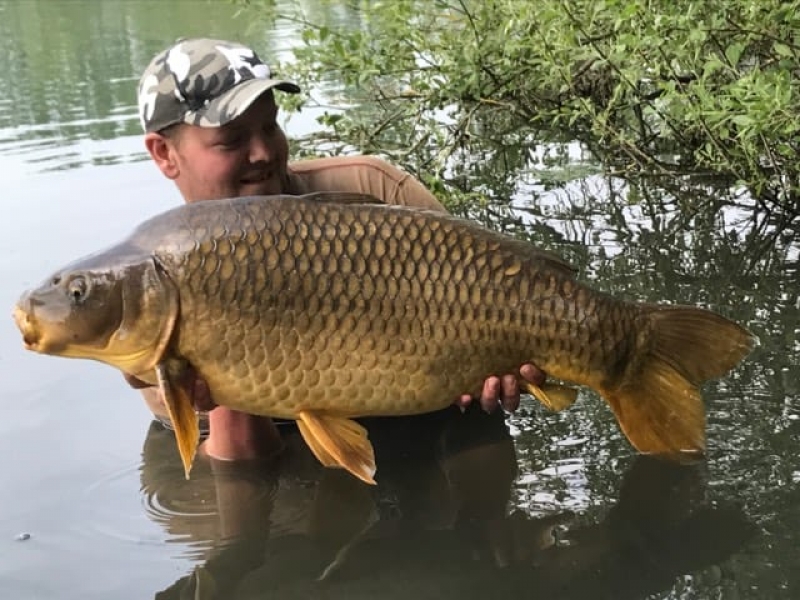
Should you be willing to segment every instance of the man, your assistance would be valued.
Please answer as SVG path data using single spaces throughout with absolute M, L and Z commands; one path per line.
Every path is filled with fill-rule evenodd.
M 164 175 L 174 181 L 186 202 L 250 195 L 301 194 L 316 191 L 345 191 L 371 194 L 384 202 L 445 211 L 443 206 L 417 180 L 378 159 L 364 156 L 325 158 L 288 163 L 288 142 L 277 122 L 277 106 L 272 92 L 299 93 L 299 87 L 291 82 L 272 78 L 268 68 L 251 49 L 234 42 L 203 39 L 180 40 L 156 56 L 145 70 L 138 87 L 139 111 L 149 154 Z M 205 454 L 223 460 L 249 459 L 267 456 L 280 447 L 280 436 L 271 419 L 239 413 L 222 407 L 215 407 L 202 380 L 195 381 L 195 402 L 198 408 L 214 409 L 209 412 L 209 433 L 202 449 Z M 492 410 L 500 403 L 510 411 L 520 402 L 517 375 L 488 376 L 479 399 L 485 410 Z M 143 389 L 148 406 L 163 422 L 167 413 L 156 389 Z M 534 383 L 541 383 L 545 375 L 532 365 L 522 365 L 521 376 Z M 463 408 L 472 400 L 467 394 L 453 400 Z M 129 377 L 130 384 L 139 387 L 142 383 Z

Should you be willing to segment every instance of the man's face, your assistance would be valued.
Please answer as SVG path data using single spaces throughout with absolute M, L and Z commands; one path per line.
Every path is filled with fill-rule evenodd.
M 216 128 L 207 128 L 191 125 L 182 125 L 169 142 L 176 169 L 174 179 L 186 202 L 240 196 L 278 194 L 284 192 L 288 185 L 287 173 L 288 145 L 285 135 L 277 123 L 277 108 L 272 93 L 267 92 L 255 101 L 244 113 L 224 126 Z

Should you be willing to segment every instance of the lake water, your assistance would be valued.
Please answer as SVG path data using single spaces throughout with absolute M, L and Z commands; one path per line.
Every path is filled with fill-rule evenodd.
M 137 77 L 154 53 L 178 36 L 206 35 L 247 41 L 265 57 L 285 59 L 299 33 L 286 23 L 271 32 L 234 17 L 228 3 L 136 0 L 0 1 L 0 39 L 4 68 L 0 75 L 0 203 L 0 307 L 7 306 L 8 318 L 0 319 L 0 377 L 4 384 L 4 417 L 0 428 L 0 597 L 17 599 L 198 598 L 482 598 L 486 597 L 599 598 L 795 598 L 800 596 L 800 366 L 797 238 L 787 234 L 769 242 L 751 231 L 747 210 L 730 208 L 713 220 L 694 219 L 684 226 L 618 200 L 603 180 L 590 179 L 520 206 L 550 249 L 567 253 L 597 287 L 638 299 L 700 304 L 734 318 L 758 335 L 762 345 L 728 377 L 705 387 L 708 412 L 708 457 L 701 465 L 677 466 L 635 456 L 601 400 L 586 392 L 572 409 L 552 415 L 528 399 L 513 416 L 447 412 L 422 422 L 375 423 L 373 430 L 382 484 L 370 490 L 339 472 L 321 469 L 292 431 L 286 430 L 287 450 L 275 464 L 226 467 L 200 462 L 185 482 L 171 433 L 154 424 L 139 395 L 106 365 L 38 356 L 24 351 L 9 312 L 18 295 L 61 264 L 119 239 L 141 220 L 180 202 L 177 192 L 145 157 L 134 102 Z M 285 123 L 290 137 L 314 128 L 313 113 L 302 112 Z

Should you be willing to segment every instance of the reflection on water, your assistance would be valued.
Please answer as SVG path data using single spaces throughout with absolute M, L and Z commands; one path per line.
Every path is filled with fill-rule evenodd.
M 285 55 L 289 40 L 294 38 L 293 29 L 286 24 L 281 36 L 267 36 L 263 30 L 250 31 L 245 22 L 233 19 L 237 9 L 230 3 L 211 0 L 102 0 L 72 0 L 61 2 L 46 0 L 0 0 L 0 51 L 4 67 L 0 75 L 0 153 L 4 176 L 10 177 L 145 159 L 135 102 L 135 88 L 142 70 L 156 53 L 176 38 L 197 35 L 237 39 L 254 45 L 269 60 L 274 62 Z
M 638 598 L 671 588 L 676 577 L 704 569 L 707 578 L 693 583 L 708 592 L 724 586 L 719 564 L 743 545 L 756 531 L 739 507 L 718 505 L 707 485 L 706 464 L 683 466 L 643 457 L 627 461 L 622 479 L 599 522 L 586 521 L 561 507 L 540 515 L 509 504 L 518 469 L 515 446 L 501 415 L 488 416 L 477 408 L 462 415 L 455 408 L 416 422 L 414 444 L 408 445 L 407 432 L 373 419 L 371 430 L 382 470 L 378 487 L 367 486 L 344 472 L 320 467 L 295 431 L 287 432 L 288 450 L 279 461 L 269 464 L 232 465 L 214 462 L 185 482 L 171 433 L 154 423 L 144 445 L 141 478 L 151 517 L 200 558 L 194 569 L 154 597 L 159 598 L 201 598 L 314 597 L 323 592 L 329 598 L 473 598 L 490 590 L 501 597 Z

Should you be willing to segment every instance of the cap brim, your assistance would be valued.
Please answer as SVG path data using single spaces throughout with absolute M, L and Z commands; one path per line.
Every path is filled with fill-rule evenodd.
M 299 93 L 301 89 L 298 85 L 290 81 L 274 79 L 250 79 L 237 85 L 221 96 L 213 100 L 207 105 L 195 111 L 188 111 L 184 117 L 184 122 L 203 127 L 220 127 L 238 117 L 250 107 L 254 101 L 267 91 L 274 89 L 293 94 Z

